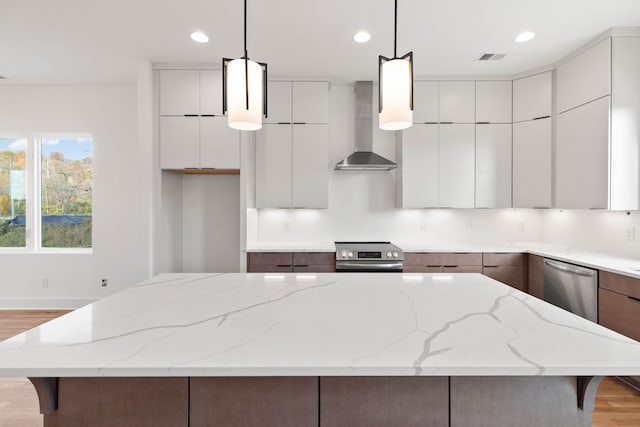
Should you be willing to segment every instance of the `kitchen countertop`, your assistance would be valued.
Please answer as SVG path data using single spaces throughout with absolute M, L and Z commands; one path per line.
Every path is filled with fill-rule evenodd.
M 640 258 L 635 259 L 594 252 L 560 245 L 535 242 L 465 242 L 424 244 L 412 242 L 392 241 L 405 252 L 429 253 L 440 252 L 524 253 L 528 253 L 606 271 L 640 279 Z M 262 243 L 248 247 L 247 252 L 335 252 L 334 242 L 311 242 L 309 243 Z
M 640 343 L 632 340 L 480 274 L 386 274 L 366 273 L 284 274 L 233 273 L 227 274 L 164 274 L 131 287 L 0 343 L 0 376 L 60 377 L 73 376 L 335 376 L 363 375 L 435 376 L 626 375 L 640 375 Z

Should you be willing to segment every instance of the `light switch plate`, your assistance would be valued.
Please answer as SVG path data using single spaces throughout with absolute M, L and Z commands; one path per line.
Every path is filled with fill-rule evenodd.
M 634 241 L 635 239 L 635 227 L 625 228 L 625 240 L 628 241 Z

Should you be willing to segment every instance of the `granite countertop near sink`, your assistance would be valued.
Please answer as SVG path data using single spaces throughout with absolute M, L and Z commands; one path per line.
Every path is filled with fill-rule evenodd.
M 118 292 L 0 343 L 0 377 L 159 376 L 485 376 L 640 375 L 640 343 L 480 274 L 431 274 L 323 273 L 312 275 L 251 273 L 205 274 L 163 274 Z

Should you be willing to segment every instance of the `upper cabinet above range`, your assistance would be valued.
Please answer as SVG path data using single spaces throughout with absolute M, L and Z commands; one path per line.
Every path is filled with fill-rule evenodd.
M 282 124 L 327 124 L 329 108 L 329 83 L 325 81 L 269 81 L 267 87 L 267 116 L 263 123 Z
M 556 73 L 557 85 L 556 104 L 558 114 L 611 94 L 611 38 L 607 38 L 594 46 L 572 58 L 558 67 Z

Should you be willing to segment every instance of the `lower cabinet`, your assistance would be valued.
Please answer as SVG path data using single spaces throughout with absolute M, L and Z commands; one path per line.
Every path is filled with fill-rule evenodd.
M 599 271 L 599 294 L 598 309 L 599 323 L 604 326 L 631 338 L 636 340 L 640 340 L 640 279 L 632 278 L 604 271 Z M 640 377 L 630 377 L 631 381 L 636 387 L 640 387 Z
M 264 273 L 275 272 L 280 272 L 284 273 L 289 272 L 335 272 L 335 252 L 250 252 L 247 256 L 247 271 Z
M 528 257 L 528 290 L 530 294 L 540 299 L 544 299 L 544 258 L 540 256 L 529 254 Z
M 483 262 L 482 273 L 487 276 L 527 293 L 527 283 L 525 274 L 526 268 L 526 254 L 520 253 L 483 253 Z
M 404 261 L 403 272 L 431 273 L 438 272 L 461 273 L 482 273 L 482 253 L 418 253 L 404 252 Z

